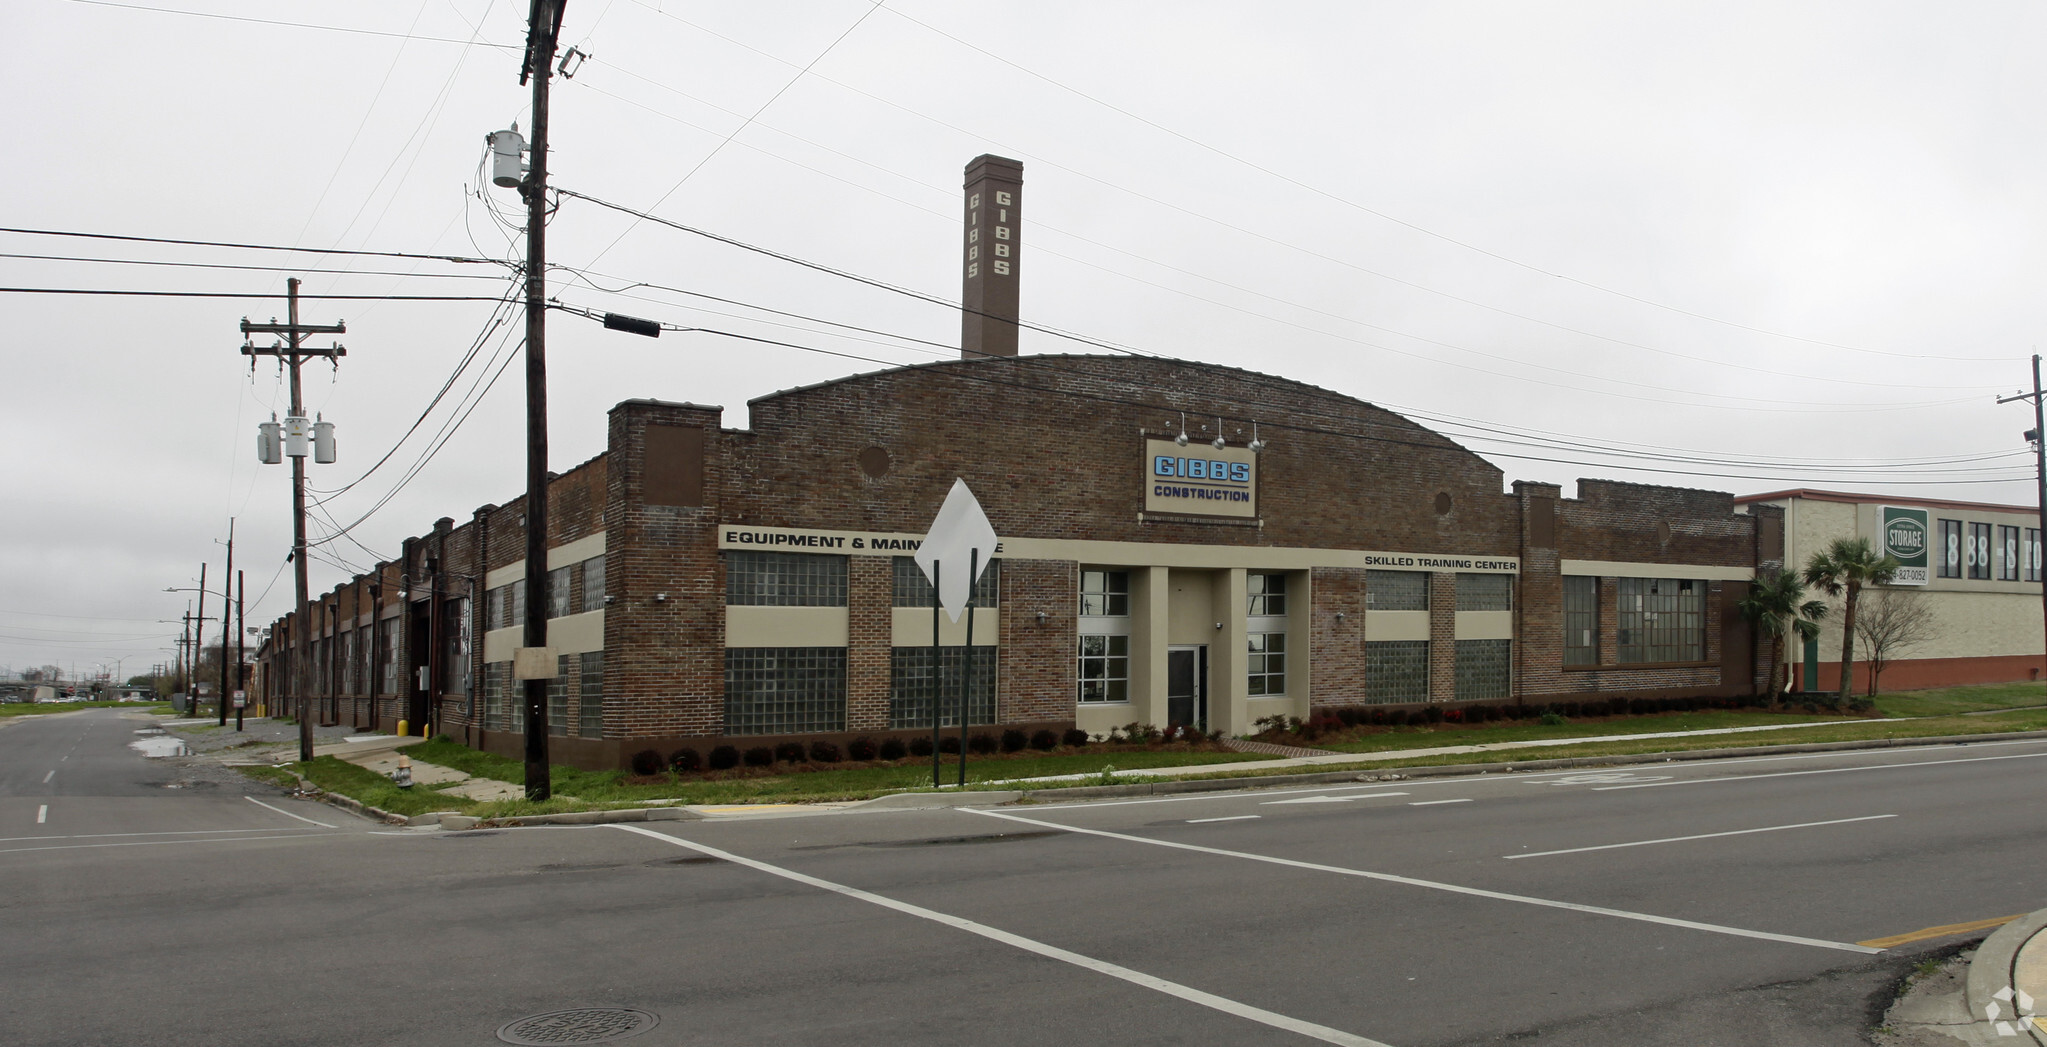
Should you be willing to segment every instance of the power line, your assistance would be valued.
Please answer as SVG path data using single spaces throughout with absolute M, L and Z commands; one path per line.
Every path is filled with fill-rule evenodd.
M 500 259 L 441 254 L 271 245 L 234 242 L 152 237 L 131 235 L 16 227 L 0 227 L 0 233 L 108 240 L 159 244 L 306 253 L 325 255 L 400 258 L 444 261 L 453 263 L 503 265 L 513 264 Z
M 520 49 L 515 45 L 374 30 L 207 12 L 159 8 L 107 0 L 70 0 L 70 2 L 86 5 L 191 17 L 380 37 L 422 42 L 444 43 L 486 47 L 501 50 L 515 51 Z
M 223 263 L 185 262 L 156 259 L 130 259 L 99 257 L 13 253 L 0 253 L 0 259 L 65 261 L 98 264 L 133 265 L 173 268 L 192 268 L 243 271 L 303 273 L 344 276 L 386 276 L 465 280 L 498 279 L 494 274 L 472 273 L 420 273 L 415 271 L 330 269 L 311 267 L 270 266 Z
M 288 298 L 284 294 L 264 293 L 137 290 L 133 289 L 101 289 L 0 287 L 0 293 L 176 298 L 280 300 Z M 488 296 L 300 294 L 299 300 L 416 301 L 499 301 L 498 297 Z

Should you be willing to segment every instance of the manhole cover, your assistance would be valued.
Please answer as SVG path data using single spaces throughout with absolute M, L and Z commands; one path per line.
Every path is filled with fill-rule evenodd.
M 587 1044 L 606 1043 L 630 1037 L 654 1028 L 659 1020 L 655 1014 L 631 1008 L 589 1008 L 556 1011 L 515 1020 L 497 1029 L 498 1038 L 507 1043 L 525 1045 Z

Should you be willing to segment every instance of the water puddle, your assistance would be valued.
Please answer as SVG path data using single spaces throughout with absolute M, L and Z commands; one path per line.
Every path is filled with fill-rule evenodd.
M 190 749 L 183 740 L 159 731 L 152 736 L 139 737 L 128 743 L 128 747 L 137 751 L 146 758 L 163 758 L 189 755 Z

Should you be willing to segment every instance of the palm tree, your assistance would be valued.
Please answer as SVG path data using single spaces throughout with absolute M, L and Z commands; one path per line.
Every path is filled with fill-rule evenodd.
M 1817 638 L 1820 628 L 1818 623 L 1828 612 L 1827 604 L 1817 599 L 1807 599 L 1806 585 L 1796 573 L 1780 570 L 1768 576 L 1760 576 L 1750 583 L 1749 590 L 1738 605 L 1742 617 L 1769 637 L 1770 693 L 1773 699 L 1785 689 L 1780 680 L 1782 645 L 1787 631 L 1795 632 L 1800 639 L 1808 642 Z
M 1823 550 L 1813 554 L 1804 571 L 1804 582 L 1832 596 L 1845 594 L 1842 625 L 1843 643 L 1839 693 L 1845 699 L 1851 692 L 1855 617 L 1858 598 L 1863 587 L 1870 584 L 1882 585 L 1889 583 L 1901 565 L 1896 558 L 1887 554 L 1879 556 L 1867 538 L 1836 538 Z

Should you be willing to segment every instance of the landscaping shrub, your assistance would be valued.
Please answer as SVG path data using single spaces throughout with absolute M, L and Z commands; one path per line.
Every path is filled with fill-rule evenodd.
M 743 755 L 743 761 L 747 766 L 756 767 L 764 767 L 771 766 L 775 761 L 775 750 L 765 746 L 748 748 Z
M 1383 710 L 1383 721 L 1386 725 L 1396 727 L 1407 726 L 1411 720 L 1408 710 L 1402 709 Z
M 697 750 L 685 747 L 674 751 L 669 756 L 669 768 L 676 773 L 688 773 L 695 772 L 701 769 L 703 765 L 703 758 Z
M 1089 743 L 1090 737 L 1087 731 L 1075 727 L 1064 732 L 1062 739 L 1064 745 L 1070 747 L 1084 747 Z M 1005 736 L 1005 748 L 1008 743 Z
M 1335 714 L 1345 727 L 1354 727 L 1358 725 L 1359 719 L 1359 712 L 1356 708 L 1347 706 L 1336 710 Z
M 1385 726 L 1388 722 L 1388 711 L 1382 708 L 1373 708 L 1367 712 L 1367 721 L 1370 726 Z
M 1346 725 L 1337 715 L 1327 711 L 1321 711 L 1312 714 L 1304 729 L 1309 732 L 1311 737 L 1326 733 L 1342 730 Z
M 737 766 L 740 761 L 740 753 L 736 748 L 730 745 L 722 745 L 713 749 L 709 755 L 708 762 L 709 768 L 713 770 L 725 770 Z
M 781 743 L 774 748 L 774 758 L 781 762 L 797 763 L 805 761 L 806 755 L 803 745 L 799 742 L 792 741 Z
M 1546 711 L 1541 714 L 1538 722 L 1544 726 L 1560 726 L 1568 722 L 1564 716 L 1554 711 Z
M 864 736 L 854 738 L 848 743 L 847 750 L 850 758 L 859 761 L 867 761 L 876 759 L 879 751 L 877 744 L 873 739 Z
M 933 751 L 933 744 L 929 737 L 919 734 L 911 739 L 908 745 L 910 755 L 920 757 L 930 756 Z
M 1550 708 L 1567 719 L 1585 715 L 1581 703 L 1574 701 L 1566 701 Z
M 1032 748 L 1041 751 L 1048 751 L 1056 747 L 1059 736 L 1049 729 L 1041 729 L 1032 735 L 1030 742 Z
M 1505 717 L 1505 709 L 1500 706 L 1483 706 L 1486 723 L 1498 722 Z
M 1451 708 L 1442 712 L 1442 721 L 1450 723 L 1463 723 L 1466 719 L 1466 710 L 1462 708 Z
M 979 733 L 971 736 L 969 740 L 969 747 L 972 752 L 982 755 L 987 755 L 995 752 L 999 746 L 995 736 L 984 733 Z
M 836 763 L 842 759 L 841 750 L 837 744 L 827 741 L 815 741 L 810 745 L 809 756 L 812 761 L 822 763 Z
M 1006 753 L 1013 753 L 1021 751 L 1027 745 L 1027 737 L 1021 730 L 1009 729 L 1002 733 L 1000 743 L 1001 750 Z
M 1423 720 L 1428 724 L 1437 724 L 1442 722 L 1444 717 L 1444 711 L 1440 706 L 1431 704 L 1422 711 Z
M 939 747 L 940 752 L 947 754 L 956 754 L 960 752 L 960 738 L 954 733 L 945 733 L 941 736 Z
M 667 762 L 656 750 L 646 749 L 635 753 L 630 760 L 630 767 L 635 775 L 648 776 L 658 774 L 666 768 Z
M 908 748 L 902 740 L 897 738 L 889 738 L 881 743 L 878 750 L 878 757 L 883 760 L 900 760 L 908 754 Z

